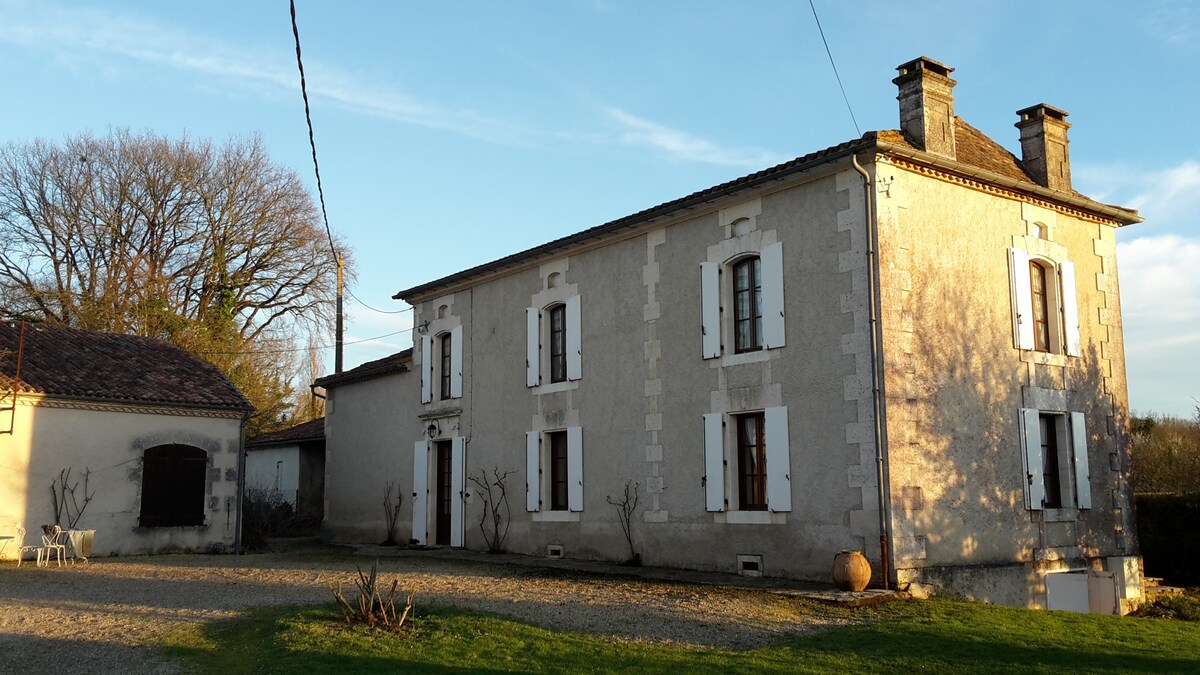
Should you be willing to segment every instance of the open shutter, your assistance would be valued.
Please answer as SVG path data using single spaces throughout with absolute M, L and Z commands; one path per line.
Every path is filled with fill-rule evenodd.
M 463 367 L 463 330 L 461 325 L 454 327 L 451 331 L 451 356 L 450 365 L 451 369 L 450 380 L 450 392 L 451 398 L 461 398 L 463 386 L 463 375 L 462 371 Z
M 1039 418 L 1039 411 L 1035 409 L 1020 409 L 1020 424 L 1024 454 L 1026 508 L 1032 510 L 1042 510 L 1045 496 Z
M 1032 294 L 1028 253 L 1012 247 L 1009 249 L 1010 273 L 1012 284 L 1014 304 L 1014 325 L 1016 345 L 1019 349 L 1034 349 L 1034 336 Z
M 767 501 L 769 510 L 773 512 L 786 512 L 792 510 L 791 495 L 789 434 L 787 407 L 766 408 L 764 412 L 766 453 L 767 487 Z
M 761 285 L 762 339 L 764 349 L 773 349 L 785 346 L 785 339 L 783 273 L 783 264 L 782 243 L 778 242 L 763 248 L 760 254 L 762 281 Z
M 570 511 L 582 511 L 584 506 L 582 428 L 577 426 L 567 428 L 567 467 L 568 489 L 568 507 Z
M 534 307 L 528 307 L 527 314 L 527 387 L 533 387 L 538 386 L 540 379 L 539 367 L 540 363 L 540 331 L 539 310 Z
M 1085 416 L 1082 412 L 1070 412 L 1071 422 L 1072 444 L 1074 458 L 1074 462 L 1077 504 L 1080 509 L 1092 509 L 1090 487 L 1090 472 L 1088 459 L 1087 436 Z
M 723 414 L 719 413 L 703 414 L 704 429 L 705 481 L 706 510 L 710 512 L 719 512 L 725 510 L 725 497 L 724 493 L 725 481 L 723 437 Z
M 568 380 L 581 380 L 581 305 L 580 296 L 572 296 L 565 302 L 566 337 L 566 364 Z
M 527 511 L 535 512 L 540 510 L 540 486 L 539 482 L 540 464 L 540 432 L 527 432 Z
M 427 539 L 427 519 L 428 469 L 428 441 L 417 441 L 414 446 L 414 477 L 412 538 L 420 544 L 425 544 Z
M 1078 306 L 1074 264 L 1068 260 L 1059 264 L 1060 288 L 1062 294 L 1063 332 L 1066 354 L 1073 356 L 1081 356 L 1081 345 Z
M 704 360 L 721 356 L 720 303 L 719 263 L 705 262 L 701 264 L 701 307 L 702 353 Z
M 463 437 L 456 436 L 452 440 L 451 469 L 451 506 L 450 545 L 454 547 L 464 547 L 464 520 L 463 515 L 465 494 L 464 489 L 465 454 L 465 441 Z
M 428 335 L 421 335 L 421 402 L 428 403 L 432 401 L 432 369 L 433 365 L 432 348 L 432 337 Z

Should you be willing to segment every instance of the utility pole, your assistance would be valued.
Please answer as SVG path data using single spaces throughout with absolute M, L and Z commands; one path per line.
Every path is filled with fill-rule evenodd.
M 339 255 L 336 260 L 337 264 L 336 321 L 335 350 L 335 373 L 341 373 L 343 369 L 343 269 L 343 260 Z

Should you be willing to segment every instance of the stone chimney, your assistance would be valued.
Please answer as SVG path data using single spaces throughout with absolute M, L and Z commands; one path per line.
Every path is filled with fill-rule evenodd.
M 899 89 L 900 126 L 905 138 L 914 146 L 927 152 L 951 159 L 956 159 L 956 150 L 954 128 L 953 88 L 957 82 L 949 77 L 953 69 L 923 56 L 897 67 L 900 75 L 892 81 Z
M 1020 121 L 1014 125 L 1019 129 L 1023 163 L 1036 182 L 1045 187 L 1056 190 L 1071 191 L 1071 180 L 1067 129 L 1072 125 L 1066 122 L 1067 112 L 1043 103 L 1017 111 Z

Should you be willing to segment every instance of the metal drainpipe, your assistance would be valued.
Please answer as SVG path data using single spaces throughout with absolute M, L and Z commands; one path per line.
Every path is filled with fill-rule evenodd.
M 235 521 L 235 539 L 234 546 L 236 555 L 242 554 L 242 531 L 245 482 L 245 469 L 246 463 L 245 452 L 245 430 L 252 412 L 247 411 L 242 416 L 239 428 L 237 492 L 236 500 L 237 510 Z
M 873 182 L 869 174 L 859 163 L 856 155 L 851 154 L 852 167 L 863 177 L 866 218 L 868 269 L 868 298 L 869 310 L 873 413 L 874 421 L 874 442 L 877 470 L 881 567 L 881 575 L 884 588 L 889 588 L 891 572 L 889 534 L 890 508 L 886 499 L 884 453 L 886 428 L 883 420 L 882 357 L 880 346 L 880 310 L 876 288 L 878 283 L 877 228 L 872 191 Z

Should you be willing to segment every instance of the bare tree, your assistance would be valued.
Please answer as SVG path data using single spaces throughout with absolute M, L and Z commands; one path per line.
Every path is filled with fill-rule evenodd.
M 497 553 L 502 551 L 511 520 L 511 509 L 507 498 L 506 479 L 515 472 L 509 471 L 501 471 L 494 466 L 491 479 L 482 468 L 478 475 L 471 474 L 468 479 L 476 485 L 476 492 L 483 502 L 483 512 L 481 517 L 480 526 L 490 553 Z
M 280 373 L 284 354 L 300 336 L 327 333 L 332 325 L 336 287 L 335 257 L 310 195 L 294 172 L 271 161 L 260 138 L 234 139 L 217 148 L 208 142 L 115 130 L 100 138 L 85 134 L 67 139 L 60 145 L 39 140 L 0 147 L 0 315 L 76 327 L 137 334 L 171 341 L 217 364 L 239 384 L 281 376 L 282 380 L 246 393 L 258 410 L 257 428 L 269 426 L 289 404 L 291 372 Z
M 627 480 L 622 497 L 616 498 L 607 495 L 605 500 L 616 508 L 623 533 L 626 539 L 630 554 L 629 558 L 625 564 L 637 566 L 641 564 L 641 558 L 635 549 L 632 533 L 632 517 L 638 507 L 640 483 L 635 483 L 631 480 Z

